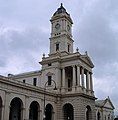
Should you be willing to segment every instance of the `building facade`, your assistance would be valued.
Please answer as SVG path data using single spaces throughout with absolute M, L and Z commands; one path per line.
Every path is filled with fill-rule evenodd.
M 114 120 L 114 107 L 109 97 L 103 100 L 96 100 L 95 104 L 96 108 L 96 120 Z
M 76 51 L 77 52 L 73 52 L 73 43 L 74 41 L 72 37 L 72 26 L 73 22 L 70 15 L 63 6 L 62 4 L 53 15 L 51 18 L 51 27 L 50 48 L 50 52 L 47 58 L 44 53 L 42 59 L 39 63 L 43 66 L 40 71 L 36 71 L 19 74 L 15 75 L 9 74 L 8 77 L 0 76 L 0 120 L 58 120 L 96 120 L 95 98 L 96 99 L 94 95 L 92 75 L 92 70 L 94 66 L 86 51 L 84 55 L 79 52 L 78 47 Z

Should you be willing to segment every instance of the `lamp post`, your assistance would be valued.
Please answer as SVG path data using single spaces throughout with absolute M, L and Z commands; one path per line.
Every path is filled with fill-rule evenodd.
M 45 111 L 45 96 L 46 90 L 46 86 L 48 83 L 48 81 L 47 81 L 44 86 L 44 107 L 43 120 L 47 119 L 46 118 Z M 54 83 L 54 89 L 52 90 L 57 90 L 56 84 L 57 83 L 53 80 L 50 81 Z

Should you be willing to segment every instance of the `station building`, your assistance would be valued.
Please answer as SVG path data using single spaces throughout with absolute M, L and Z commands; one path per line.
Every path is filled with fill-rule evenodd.
M 44 53 L 42 59 L 39 63 L 40 63 L 42 67 L 41 70 L 28 72 L 15 75 L 10 74 L 6 77 L 1 75 L 0 78 L 0 120 L 113 120 L 113 111 L 110 115 L 110 119 L 106 118 L 102 119 L 101 113 L 99 107 L 95 102 L 96 98 L 94 94 L 92 74 L 93 74 L 92 70 L 94 67 L 93 63 L 87 53 L 83 54 L 80 53 L 78 47 L 74 53 L 73 46 L 74 41 L 72 35 L 72 28 L 73 22 L 70 15 L 63 6 L 61 3 L 61 5 L 52 16 L 50 21 L 51 23 L 51 28 L 50 45 L 49 49 L 50 49 L 49 55 L 46 57 Z M 99 111 L 100 115 L 97 114 Z

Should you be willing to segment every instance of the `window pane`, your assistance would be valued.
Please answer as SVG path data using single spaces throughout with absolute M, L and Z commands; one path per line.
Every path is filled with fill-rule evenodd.
M 48 76 L 48 85 L 51 85 L 51 82 L 52 76 Z
M 23 83 L 25 83 L 25 79 L 24 78 Z
M 60 50 L 59 49 L 59 43 L 57 43 L 56 46 L 56 51 Z
M 33 85 L 36 86 L 37 80 L 37 78 L 33 78 Z

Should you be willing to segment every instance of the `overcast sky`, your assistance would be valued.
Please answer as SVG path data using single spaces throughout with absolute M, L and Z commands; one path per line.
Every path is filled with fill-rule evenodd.
M 70 14 L 72 18 L 74 23 L 73 28 L 74 50 L 76 50 L 76 47 L 79 47 L 79 50 L 83 55 L 85 51 L 87 51 L 93 62 L 95 66 L 93 73 L 94 85 L 94 89 L 96 97 L 100 99 L 104 99 L 109 95 L 113 103 L 116 108 L 116 112 L 118 113 L 118 89 L 117 91 L 118 85 L 118 0 L 46 0 L 42 2 L 42 0 L 0 0 L 0 75 L 6 75 L 9 73 L 15 74 L 24 72 L 28 71 L 39 70 L 41 67 L 38 62 L 41 61 L 42 55 L 44 53 L 48 55 L 49 51 L 49 47 L 50 27 L 51 29 L 50 22 L 50 18 L 60 5 L 61 1 L 64 5 L 64 6 Z

